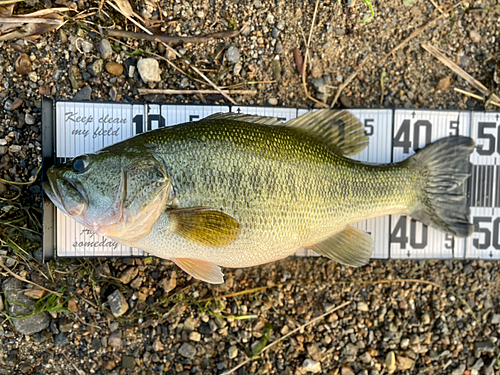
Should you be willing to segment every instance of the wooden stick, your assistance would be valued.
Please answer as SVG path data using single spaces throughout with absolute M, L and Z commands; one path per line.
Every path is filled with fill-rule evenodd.
M 22 17 L 6 17 L 4 18 L 0 18 L 0 23 L 9 23 L 20 24 L 24 23 L 39 24 L 47 24 L 60 25 L 63 21 L 59 19 L 46 18 L 42 18 Z
M 490 92 L 487 87 L 486 87 L 445 56 L 444 53 L 434 46 L 424 43 L 422 47 L 454 72 L 487 97 L 491 97 L 495 102 L 500 102 L 500 97 L 495 94 Z
M 367 61 L 370 55 L 370 53 L 367 54 L 367 55 L 358 66 L 358 68 L 350 75 L 346 81 L 339 86 L 337 93 L 333 101 L 330 106 L 330 108 L 333 108 L 342 92 L 350 83 L 357 75 L 361 70 Z
M 207 42 L 212 39 L 219 38 L 231 38 L 240 34 L 238 30 L 230 31 L 218 32 L 201 36 L 192 37 L 157 35 L 151 35 L 144 33 L 138 33 L 126 31 L 110 29 L 106 32 L 111 36 L 116 37 L 122 37 L 134 39 L 140 39 L 144 40 L 162 42 L 171 44 L 176 43 L 203 43 Z
M 480 100 L 485 101 L 485 98 L 481 96 L 474 94 L 465 90 L 460 89 L 458 88 L 454 88 L 454 91 L 458 92 L 465 95 L 475 98 Z M 496 102 L 490 99 L 490 100 L 485 103 L 487 104 L 489 103 L 495 106 L 499 106 L 500 108 L 500 103 L 498 102 Z
M 137 92 L 141 95 L 154 94 L 179 95 L 184 95 L 207 94 L 219 94 L 220 92 L 216 90 L 205 89 L 195 90 L 185 90 L 163 89 L 155 89 L 139 88 Z M 226 94 L 239 95 L 254 95 L 259 92 L 256 90 L 220 90 Z

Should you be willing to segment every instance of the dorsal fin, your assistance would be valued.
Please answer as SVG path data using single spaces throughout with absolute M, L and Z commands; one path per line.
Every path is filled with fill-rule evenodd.
M 255 115 L 242 114 L 227 112 L 229 113 L 216 113 L 205 118 L 199 121 L 222 119 L 239 121 L 258 124 L 269 125 L 284 125 L 283 121 L 276 119 L 278 118 L 272 117 L 261 116 Z
M 345 110 L 336 110 L 323 109 L 305 114 L 295 119 L 289 121 L 284 125 L 299 129 L 305 132 L 309 135 L 330 146 L 335 150 L 340 151 L 343 155 L 350 156 L 354 155 L 362 151 L 368 144 L 368 137 L 364 132 L 363 124 L 354 116 L 349 112 Z

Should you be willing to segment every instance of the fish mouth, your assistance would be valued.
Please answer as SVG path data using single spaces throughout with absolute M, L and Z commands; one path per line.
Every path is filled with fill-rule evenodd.
M 51 167 L 47 173 L 47 180 L 42 183 L 43 189 L 52 202 L 67 215 L 73 217 L 83 216 L 86 210 L 88 201 L 85 191 L 79 182 L 60 176 L 57 170 Z

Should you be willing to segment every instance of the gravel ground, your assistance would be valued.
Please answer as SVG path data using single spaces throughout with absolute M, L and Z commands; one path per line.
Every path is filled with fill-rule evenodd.
M 6 320 L 0 326 L 0 374 L 221 374 L 255 355 L 255 360 L 235 371 L 239 374 L 255 373 L 302 374 L 313 372 L 330 374 L 439 373 L 462 375 L 499 373 L 497 361 L 500 326 L 500 264 L 492 262 L 373 262 L 359 269 L 344 267 L 322 258 L 306 259 L 292 257 L 267 266 L 225 271 L 227 282 L 219 287 L 195 281 L 168 262 L 153 258 L 131 259 L 58 260 L 44 266 L 40 262 L 40 230 L 39 225 L 41 189 L 38 182 L 22 185 L 0 182 L 0 249 L 5 268 L 0 269 L 0 312 L 7 316 L 22 314 L 26 318 Z M 156 42 L 134 40 L 105 38 L 97 32 L 108 27 L 140 31 L 105 2 L 102 15 L 96 14 L 99 1 L 55 0 L 53 6 L 69 6 L 76 11 L 66 13 L 67 23 L 60 29 L 31 40 L 0 41 L 0 179 L 25 183 L 34 180 L 41 162 L 40 111 L 41 94 L 57 99 L 108 100 L 121 102 L 228 103 L 221 95 L 139 95 L 139 89 L 210 89 L 189 66 L 197 67 L 220 87 L 257 90 L 253 95 L 231 95 L 240 105 L 318 106 L 305 96 L 294 49 L 303 57 L 314 13 L 315 1 L 212 0 L 140 2 L 134 6 L 140 22 L 168 35 L 193 36 L 236 29 L 241 33 L 233 38 L 215 39 L 203 44 L 177 44 L 170 50 Z M 418 1 L 405 0 L 373 1 L 375 16 L 371 22 L 359 23 L 370 14 L 362 0 L 343 2 L 320 0 L 310 45 L 310 62 L 305 73 L 308 90 L 318 101 L 330 104 L 336 92 L 366 57 L 366 63 L 343 91 L 337 107 L 367 107 L 484 109 L 483 102 L 456 93 L 452 87 L 475 90 L 421 48 L 423 42 L 438 46 L 452 60 L 490 89 L 498 86 L 500 10 L 495 1 Z M 384 56 L 413 32 L 455 5 L 450 17 L 444 16 L 388 57 Z M 51 6 L 51 2 L 26 1 L 15 8 L 16 15 Z M 13 277 L 11 273 L 60 293 L 60 297 Z M 300 326 L 342 304 L 347 304 L 306 327 Z M 265 344 L 277 343 L 262 353 Z M 157 60 L 137 60 L 154 56 Z

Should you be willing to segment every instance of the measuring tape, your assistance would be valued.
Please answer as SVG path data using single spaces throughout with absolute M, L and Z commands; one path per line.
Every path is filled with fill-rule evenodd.
M 369 137 L 369 146 L 353 158 L 363 162 L 382 163 L 400 162 L 427 144 L 444 137 L 458 135 L 471 136 L 476 142 L 477 146 L 470 158 L 474 168 L 468 183 L 468 191 L 471 219 L 475 227 L 475 233 L 467 239 L 458 239 L 429 227 L 404 215 L 391 215 L 376 218 L 353 224 L 371 234 L 375 242 L 375 248 L 372 258 L 380 259 L 500 259 L 500 113 L 490 112 L 452 111 L 434 110 L 353 109 L 349 111 L 364 124 L 365 132 Z M 42 151 L 44 158 L 44 171 L 54 163 L 58 164 L 82 154 L 95 152 L 102 148 L 136 135 L 155 129 L 198 120 L 218 112 L 232 112 L 274 117 L 286 121 L 307 113 L 307 109 L 271 107 L 151 104 L 131 104 L 92 102 L 52 101 L 45 98 L 42 104 Z M 49 257 L 141 256 L 145 255 L 142 251 L 121 245 L 109 239 L 99 236 L 67 217 L 44 196 L 44 257 Z M 302 249 L 296 255 L 318 255 L 310 250 Z

